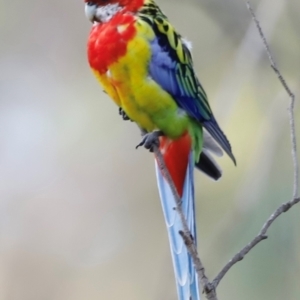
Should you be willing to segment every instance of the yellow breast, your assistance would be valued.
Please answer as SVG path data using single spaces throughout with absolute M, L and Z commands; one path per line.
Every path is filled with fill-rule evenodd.
M 152 131 L 158 128 L 156 120 L 159 116 L 165 114 L 167 110 L 168 113 L 177 110 L 177 105 L 171 96 L 166 92 L 149 76 L 148 66 L 152 55 L 150 42 L 155 38 L 154 32 L 146 22 L 140 20 L 135 23 L 136 30 L 136 34 L 134 38 L 128 42 L 126 54 L 111 65 L 106 73 L 102 75 L 95 71 L 97 77 L 110 97 L 114 100 L 117 105 L 122 107 L 128 116 L 140 126 L 148 131 Z

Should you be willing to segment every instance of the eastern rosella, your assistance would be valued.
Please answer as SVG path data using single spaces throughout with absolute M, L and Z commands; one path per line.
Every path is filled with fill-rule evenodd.
M 193 171 L 195 166 L 212 178 L 216 180 L 221 177 L 221 172 L 218 166 L 212 158 L 209 151 L 219 155 L 221 151 L 214 141 L 214 139 L 235 163 L 230 144 L 218 125 L 209 105 L 206 94 L 195 74 L 190 49 L 190 44 L 179 35 L 153 0 L 85 0 L 85 9 L 86 15 L 93 24 L 88 41 L 88 58 L 91 68 L 107 94 L 111 97 L 125 115 L 139 125 L 146 133 L 141 143 L 151 149 L 154 139 L 159 137 L 159 148 L 164 157 L 166 165 L 182 201 L 182 206 L 191 232 L 196 242 Z M 176 212 L 174 208 L 175 204 L 170 187 L 160 169 L 156 165 L 159 190 L 168 230 L 177 285 L 178 296 L 180 300 L 200 300 L 197 277 L 191 259 L 183 242 L 178 232 L 182 227 Z M 210 134 L 203 132 L 202 127 Z

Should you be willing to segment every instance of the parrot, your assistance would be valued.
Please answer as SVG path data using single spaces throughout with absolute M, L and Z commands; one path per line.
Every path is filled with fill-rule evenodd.
M 222 176 L 222 171 L 211 154 L 221 156 L 224 150 L 236 166 L 236 160 L 232 152 L 230 143 L 218 124 L 209 104 L 207 95 L 195 73 L 191 51 L 191 43 L 181 36 L 170 23 L 167 17 L 153 0 L 85 0 L 85 15 L 93 23 L 87 42 L 87 56 L 90 67 L 103 89 L 118 107 L 123 119 L 135 122 L 143 132 L 142 140 L 136 147 L 143 146 L 153 152 L 158 147 L 180 199 L 182 208 L 195 244 L 197 244 L 195 210 L 194 179 L 194 168 L 198 169 L 216 181 Z M 156 157 L 155 164 L 158 188 L 168 232 L 178 295 L 178 300 L 199 300 L 200 296 L 198 278 L 190 255 L 179 232 L 183 228 L 175 208 L 176 204 L 172 190 L 163 170 L 159 166 Z

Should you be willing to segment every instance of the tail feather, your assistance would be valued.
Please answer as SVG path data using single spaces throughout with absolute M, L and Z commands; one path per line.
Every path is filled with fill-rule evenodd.
M 220 168 L 208 151 L 209 150 L 204 149 L 203 150 L 200 155 L 199 161 L 195 164 L 196 168 L 197 168 L 211 178 L 215 180 L 217 180 L 221 178 L 222 174 L 222 172 Z
M 223 151 L 220 147 L 219 145 L 206 130 L 203 130 L 203 148 L 208 150 L 213 154 L 219 157 L 223 156 Z
M 220 179 L 222 175 L 222 171 L 220 167 L 214 159 L 211 154 L 213 154 L 217 156 L 222 156 L 223 152 L 219 145 L 205 129 L 203 132 L 204 133 L 203 138 L 203 146 L 202 151 L 198 160 L 198 162 L 196 159 L 195 167 L 201 171 L 209 177 L 214 180 L 216 180 Z
M 174 210 L 176 203 L 170 187 L 158 166 L 156 161 L 156 172 L 158 185 L 163 211 L 165 218 L 169 237 L 173 263 L 177 285 L 178 299 L 181 300 L 200 300 L 199 288 L 198 284 L 197 275 L 194 268 L 192 260 L 184 243 L 179 233 L 182 228 L 181 222 L 176 210 Z M 182 198 L 182 208 L 188 224 L 188 226 L 196 242 L 195 210 L 194 195 L 194 177 L 193 173 L 194 167 L 194 158 L 192 152 L 188 154 L 188 160 L 186 169 L 186 173 L 182 190 L 181 200 Z
M 232 152 L 231 146 L 228 140 L 225 135 L 220 128 L 217 122 L 214 118 L 212 118 L 208 121 L 203 122 L 203 126 L 216 141 L 223 149 L 228 155 L 231 158 L 235 165 L 236 165 L 236 160 Z

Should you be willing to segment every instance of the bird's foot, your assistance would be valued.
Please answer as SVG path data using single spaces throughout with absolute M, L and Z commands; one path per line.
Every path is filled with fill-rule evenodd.
M 155 131 L 148 133 L 147 133 L 143 136 L 142 140 L 136 147 L 137 150 L 140 146 L 144 146 L 148 151 L 153 152 L 155 147 L 159 147 L 159 137 L 164 135 L 162 131 L 158 130 L 159 131 Z
M 121 115 L 122 119 L 126 121 L 128 120 L 132 121 L 127 115 L 124 110 L 120 107 L 119 108 L 119 115 Z

